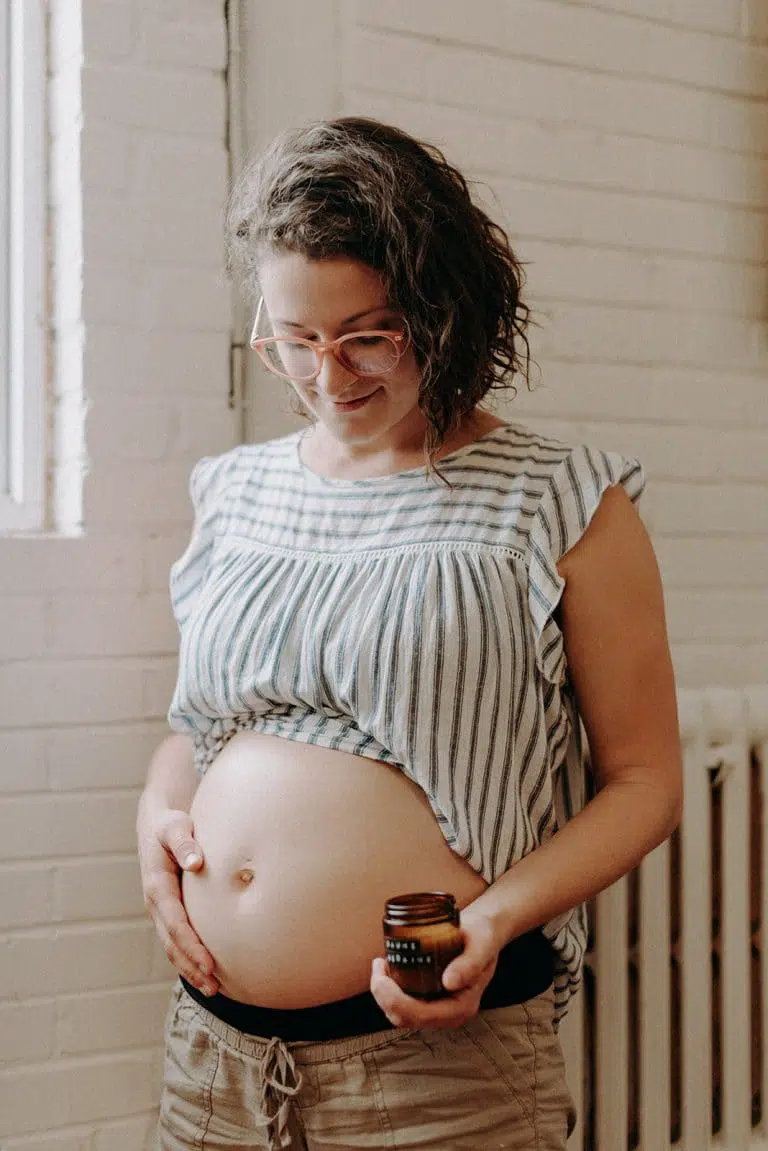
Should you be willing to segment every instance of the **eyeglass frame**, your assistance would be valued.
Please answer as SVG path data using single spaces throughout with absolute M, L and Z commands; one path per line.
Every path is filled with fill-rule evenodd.
M 268 370 L 281 378 L 304 383 L 312 382 L 318 378 L 322 370 L 325 355 L 330 353 L 341 366 L 363 377 L 370 377 L 388 374 L 395 370 L 410 344 L 411 334 L 407 321 L 403 318 L 404 331 L 400 332 L 381 329 L 349 332 L 331 341 L 315 342 L 303 337 L 283 336 L 256 337 L 265 298 L 261 296 L 258 305 L 249 341 L 249 347 L 256 352 Z M 337 356 L 338 347 L 351 339 L 372 336 L 388 337 L 395 345 L 398 355 L 393 365 L 381 371 L 371 372 L 357 372 Z M 302 344 L 310 348 L 315 355 L 316 371 L 312 376 L 295 376 L 279 371 L 267 360 L 266 355 L 262 350 L 265 344 L 281 340 Z M 397 347 L 401 341 L 406 341 L 402 348 Z

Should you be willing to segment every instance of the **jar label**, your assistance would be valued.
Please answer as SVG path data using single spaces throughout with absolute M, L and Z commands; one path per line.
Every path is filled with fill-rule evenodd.
M 433 951 L 422 952 L 421 945 L 418 940 L 388 939 L 385 940 L 387 962 L 393 966 L 408 967 L 433 967 L 436 959 Z

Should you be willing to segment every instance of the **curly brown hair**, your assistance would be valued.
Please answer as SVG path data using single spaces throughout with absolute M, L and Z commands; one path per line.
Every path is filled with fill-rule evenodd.
M 266 252 L 292 252 L 316 259 L 342 255 L 360 260 L 380 274 L 391 306 L 407 317 L 416 358 L 422 373 L 418 402 L 429 424 L 425 449 L 430 460 L 448 435 L 491 389 L 514 387 L 513 378 L 518 371 L 529 381 L 530 353 L 526 331 L 530 311 L 521 298 L 523 271 L 504 230 L 472 201 L 468 181 L 434 145 L 417 140 L 400 129 L 369 118 L 348 117 L 311 124 L 299 130 L 281 134 L 246 166 L 232 193 L 227 214 L 227 239 L 230 269 L 239 273 L 249 294 L 258 295 L 259 264 Z

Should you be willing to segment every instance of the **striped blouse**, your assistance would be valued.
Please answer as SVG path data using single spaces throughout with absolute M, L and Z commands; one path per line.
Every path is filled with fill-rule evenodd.
M 323 479 L 303 466 L 299 453 L 300 432 L 263 444 L 244 445 L 196 464 L 190 481 L 196 523 L 188 548 L 171 570 L 171 595 L 181 637 L 178 680 L 168 716 L 172 729 L 192 736 L 200 774 L 237 730 L 248 729 L 343 751 L 393 764 L 424 790 L 447 843 L 490 883 L 547 838 L 585 802 L 585 774 L 578 720 L 568 679 L 562 636 L 554 614 L 563 588 L 556 561 L 582 536 L 607 486 L 620 483 L 636 501 L 645 482 L 639 462 L 584 447 L 573 448 L 515 425 L 504 425 L 439 461 L 446 484 L 417 468 L 382 477 L 354 480 Z M 544 925 L 556 953 L 556 999 L 558 1019 L 580 979 L 587 934 L 583 907 Z

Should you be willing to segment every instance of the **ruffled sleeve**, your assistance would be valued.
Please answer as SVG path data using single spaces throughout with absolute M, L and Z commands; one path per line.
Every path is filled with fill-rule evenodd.
M 537 663 L 542 674 L 550 683 L 559 684 L 563 682 L 566 670 L 562 633 L 553 617 L 565 584 L 556 567 L 561 557 L 574 546 L 584 533 L 600 503 L 603 494 L 608 487 L 620 484 L 635 504 L 644 490 L 645 478 L 641 464 L 635 459 L 582 446 L 573 449 L 555 468 L 544 491 L 531 525 L 529 568 L 529 608 L 535 633 Z
M 218 457 L 206 457 L 198 461 L 191 472 L 189 490 L 194 512 L 194 522 L 190 541 L 183 555 L 173 564 L 170 574 L 170 592 L 173 611 L 180 631 L 193 609 L 208 572 L 213 544 L 220 527 L 222 516 L 222 490 L 232 452 Z

